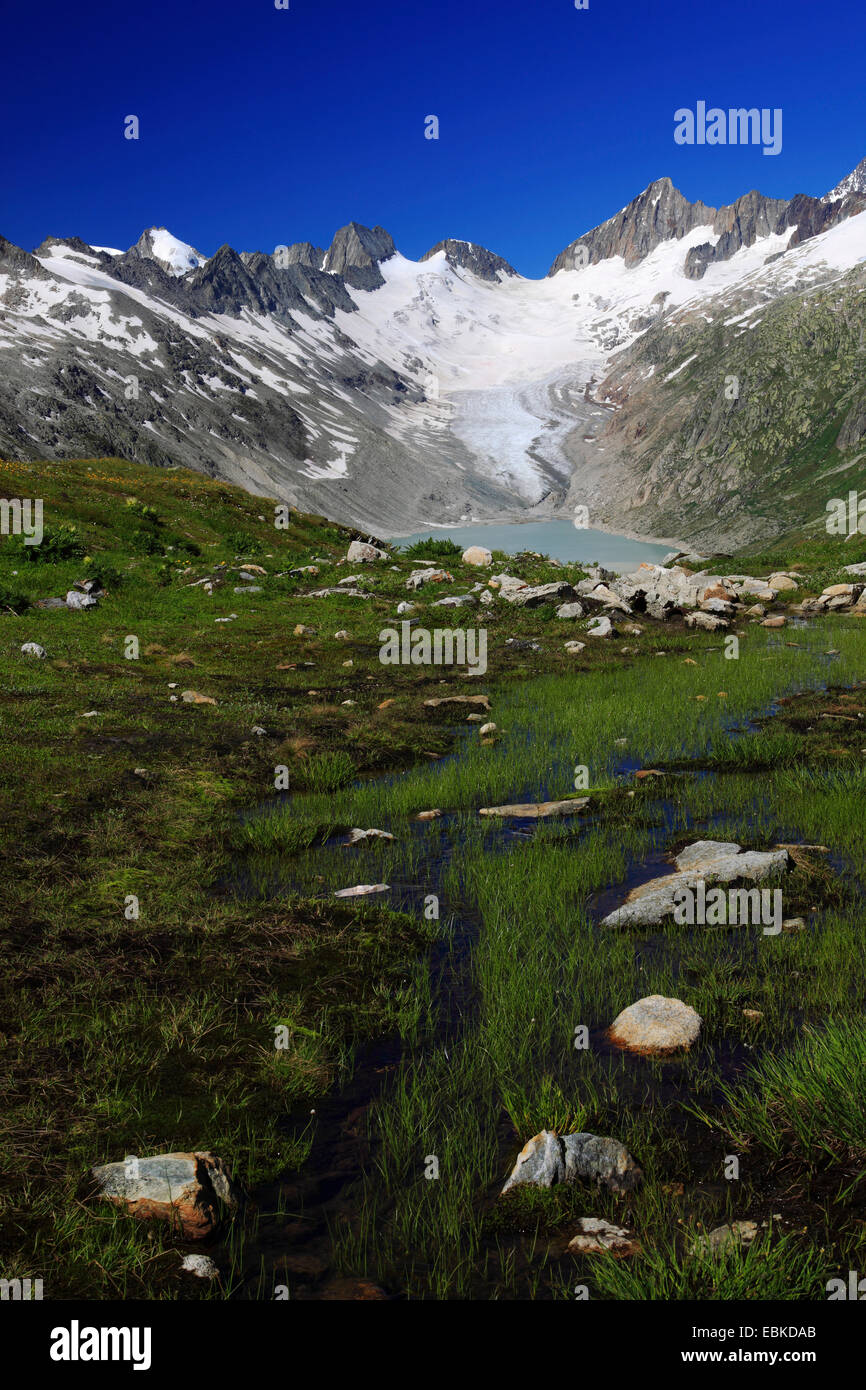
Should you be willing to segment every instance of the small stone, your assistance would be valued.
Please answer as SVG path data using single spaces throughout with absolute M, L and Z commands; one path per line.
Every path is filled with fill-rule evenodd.
M 482 725 L 479 730 L 479 734 L 482 736 L 490 735 L 497 732 L 497 725 L 491 721 Z
M 587 635 L 594 638 L 610 638 L 613 634 L 613 627 L 608 617 L 600 616 L 592 620 L 592 623 L 586 630 Z
M 298 636 L 315 636 L 318 630 L 313 627 L 305 626 L 304 624 L 298 623 L 293 630 L 293 635 Z
M 584 797 L 535 803 L 519 803 L 479 809 L 479 815 L 486 817 L 535 819 L 573 815 L 578 813 L 589 804 L 589 797 Z
M 579 641 L 572 640 L 565 643 L 565 650 L 570 654 L 577 654 L 585 649 L 586 644 Z
M 361 884 L 335 891 L 334 896 L 338 898 L 347 898 L 381 893 L 389 890 L 389 884 L 380 883 L 380 884 L 367 885 Z
M 46 659 L 46 651 L 40 644 L 33 642 L 26 642 L 20 649 L 21 653 L 39 659 Z
M 753 1242 L 758 1233 L 758 1224 L 753 1221 L 738 1221 L 714 1228 L 708 1235 L 700 1236 L 693 1242 L 690 1252 L 693 1256 L 702 1254 L 713 1255 L 734 1248 L 740 1248 Z
M 556 611 L 556 617 L 561 620 L 581 619 L 585 614 L 585 610 L 583 606 L 580 602 L 575 601 L 562 604 Z
M 350 640 L 350 633 L 346 630 L 338 630 L 334 635 L 335 640 Z
M 345 843 L 349 846 L 371 839 L 379 839 L 390 842 L 394 840 L 394 834 L 375 828 L 368 829 L 352 828 L 349 832 L 349 838 Z
M 640 1243 L 633 1239 L 632 1234 L 625 1228 L 614 1225 L 601 1218 L 585 1217 L 579 1220 L 577 1233 L 570 1239 L 567 1248 L 570 1253 L 581 1254 L 611 1252 L 618 1256 L 631 1256 L 641 1251 Z
M 194 690 L 187 690 L 182 692 L 181 698 L 184 703 L 199 705 L 216 705 L 217 701 L 213 698 L 200 693 Z
M 435 808 L 434 809 L 426 810 L 417 813 L 415 819 L 419 821 L 427 821 L 442 817 L 442 813 L 441 809 Z
M 783 920 L 782 927 L 782 932 L 796 932 L 806 930 L 806 923 L 802 916 Z
M 207 1256 L 190 1254 L 182 1257 L 181 1268 L 182 1272 L 190 1273 L 199 1278 L 210 1279 L 215 1279 L 219 1277 L 219 1269 L 212 1259 Z

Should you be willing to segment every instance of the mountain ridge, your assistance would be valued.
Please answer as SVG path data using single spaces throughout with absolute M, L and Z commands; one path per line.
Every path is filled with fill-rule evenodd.
M 866 199 L 855 170 L 832 201 L 798 195 L 785 203 L 751 191 L 720 210 L 686 200 L 668 177 L 656 180 L 612 218 L 570 244 L 541 280 L 527 280 L 503 258 L 472 242 L 446 237 L 415 262 L 404 258 L 386 229 L 349 222 L 324 249 L 306 241 L 253 253 L 223 245 L 209 259 L 162 228 L 148 228 L 128 251 L 92 247 L 78 238 L 47 237 L 33 255 L 0 238 L 0 450 L 6 457 L 124 456 L 162 467 L 180 463 L 384 534 L 412 530 L 421 524 L 563 515 L 578 502 L 590 504 L 595 526 L 645 533 L 663 513 L 640 500 L 654 464 L 605 418 L 653 416 L 664 359 L 635 363 L 646 344 L 666 342 L 675 360 L 681 322 L 718 322 L 759 301 L 783 300 L 851 275 L 866 256 Z M 744 450 L 729 480 L 730 507 L 747 506 L 738 481 L 751 466 Z M 840 424 L 845 442 L 857 438 L 856 414 Z M 658 380 L 640 385 L 638 374 L 657 367 Z M 701 528 L 708 523 L 699 507 L 690 511 Z M 663 534 L 678 534 L 667 511 Z M 652 428 L 661 461 L 666 447 Z

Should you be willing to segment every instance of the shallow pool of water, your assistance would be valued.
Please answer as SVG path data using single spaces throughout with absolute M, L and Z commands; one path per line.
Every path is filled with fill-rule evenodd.
M 524 551 L 535 551 L 563 562 L 584 561 L 619 571 L 629 571 L 645 561 L 657 563 L 674 548 L 670 544 L 637 540 L 588 528 L 577 529 L 569 519 L 532 522 L 492 524 L 480 523 L 458 527 L 435 527 L 406 536 L 391 538 L 394 544 L 407 545 L 429 538 L 453 540 L 464 549 L 472 545 L 478 545 L 512 554 Z

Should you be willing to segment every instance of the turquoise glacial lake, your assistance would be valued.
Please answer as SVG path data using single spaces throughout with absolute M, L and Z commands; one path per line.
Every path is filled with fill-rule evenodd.
M 638 540 L 587 528 L 577 530 L 569 519 L 536 522 L 492 524 L 479 523 L 456 527 L 435 527 L 406 536 L 389 538 L 394 545 L 407 545 L 430 538 L 452 540 L 463 549 L 475 544 L 512 554 L 524 551 L 535 551 L 563 562 L 580 561 L 597 564 L 616 571 L 629 571 L 643 562 L 657 563 L 675 547 L 667 544 Z

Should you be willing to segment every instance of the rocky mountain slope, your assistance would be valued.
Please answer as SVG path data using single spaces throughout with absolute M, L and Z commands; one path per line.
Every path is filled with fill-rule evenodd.
M 542 281 L 525 280 L 504 259 L 474 244 L 446 238 L 415 263 L 401 256 L 387 230 L 351 223 L 324 249 L 305 241 L 264 253 L 221 247 L 209 259 L 162 228 L 150 228 L 126 252 L 50 236 L 31 254 L 0 238 L 0 451 L 8 458 L 120 456 L 162 467 L 186 465 L 382 534 L 462 520 L 540 518 L 588 506 L 591 525 L 725 545 L 778 532 L 780 517 L 804 522 L 821 510 L 809 482 L 827 469 L 853 467 L 863 435 L 861 304 L 866 243 L 866 161 L 821 199 L 799 194 L 787 203 L 752 192 L 721 209 L 687 201 L 668 179 L 658 179 L 618 214 L 565 248 Z M 731 374 L 743 381 L 732 410 L 717 399 Z

